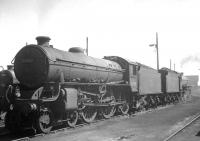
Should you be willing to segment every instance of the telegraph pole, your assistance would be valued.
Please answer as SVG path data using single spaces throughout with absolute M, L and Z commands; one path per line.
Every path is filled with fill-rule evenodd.
M 158 42 L 158 33 L 156 31 L 156 44 L 157 56 L 157 70 L 159 70 L 159 55 Z
M 86 37 L 86 53 L 88 57 L 88 37 Z
M 174 64 L 174 72 L 175 70 L 175 62 Z
M 156 31 L 156 43 L 155 44 L 151 44 L 149 45 L 150 47 L 154 46 L 156 48 L 157 56 L 157 70 L 159 70 L 159 55 L 158 42 L 158 33 Z

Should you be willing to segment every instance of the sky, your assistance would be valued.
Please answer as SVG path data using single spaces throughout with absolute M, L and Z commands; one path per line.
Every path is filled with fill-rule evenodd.
M 128 59 L 132 61 L 136 61 L 156 69 L 156 51 L 155 47 L 149 47 L 149 44 L 156 44 L 156 31 L 158 34 L 158 40 L 160 67 L 170 67 L 170 58 L 173 70 L 175 65 L 175 70 L 183 73 L 186 75 L 200 75 L 200 2 L 197 0 L 0 0 L 0 65 L 5 66 L 11 63 L 16 54 L 26 43 L 31 44 L 36 43 L 35 37 L 43 35 L 51 37 L 50 44 L 59 49 L 67 51 L 70 47 L 86 47 L 86 36 L 89 40 L 89 56 L 100 58 L 104 56 L 120 56 Z

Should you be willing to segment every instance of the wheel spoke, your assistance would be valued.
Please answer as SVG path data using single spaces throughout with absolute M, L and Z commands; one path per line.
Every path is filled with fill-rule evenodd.
M 82 119 L 87 123 L 91 123 L 96 117 L 97 113 L 97 110 L 95 108 L 91 107 L 86 107 L 82 110 L 81 115 Z
M 37 121 L 37 128 L 38 132 L 49 133 L 51 131 L 52 127 L 51 123 L 52 121 L 51 114 L 50 116 L 50 111 L 41 111 Z
M 76 124 L 78 120 L 78 112 L 76 111 L 72 111 L 74 112 L 71 112 L 69 116 L 69 120 L 67 122 L 70 127 L 75 127 Z
M 120 112 L 124 115 L 128 113 L 129 109 L 129 107 L 128 103 L 125 103 L 119 106 L 119 108 Z
M 107 106 L 109 107 L 102 108 L 102 115 L 104 118 L 108 118 L 112 117 L 115 113 L 116 109 L 115 106 Z

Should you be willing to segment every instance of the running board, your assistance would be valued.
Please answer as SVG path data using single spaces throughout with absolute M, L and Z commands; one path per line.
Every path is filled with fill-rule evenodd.
M 115 106 L 121 105 L 125 103 L 125 101 L 121 102 L 117 102 L 109 103 L 83 103 L 84 106 L 95 107 L 102 107 Z

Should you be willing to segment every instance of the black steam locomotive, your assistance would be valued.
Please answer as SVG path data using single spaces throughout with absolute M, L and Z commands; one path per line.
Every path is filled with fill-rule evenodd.
M 14 90 L 12 92 L 14 99 L 7 112 L 6 117 L 5 124 L 8 129 L 12 131 L 28 128 L 32 128 L 39 132 L 47 133 L 55 126 L 61 124 L 67 124 L 74 128 L 79 118 L 88 123 L 93 121 L 97 115 L 106 118 L 110 118 L 117 112 L 122 114 L 126 114 L 130 111 L 138 110 L 142 110 L 173 102 L 177 102 L 181 97 L 181 74 L 171 70 L 164 68 L 159 71 L 136 62 L 132 62 L 123 58 L 116 56 L 107 56 L 102 59 L 93 58 L 85 55 L 83 49 L 77 47 L 69 49 L 68 52 L 56 49 L 49 45 L 50 37 L 40 36 L 36 38 L 38 43 L 37 45 L 33 44 L 25 46 L 19 51 L 15 57 L 14 66 L 14 72 L 20 84 L 14 86 Z
M 12 65 L 8 65 L 7 68 L 7 70 L 4 70 L 0 71 L 0 111 L 1 115 L 6 112 L 9 107 L 9 106 L 11 102 L 10 100 L 12 100 L 12 96 L 8 94 L 11 94 L 13 89 L 13 86 L 18 84 L 19 83 L 15 76 L 14 71 L 14 66 Z

